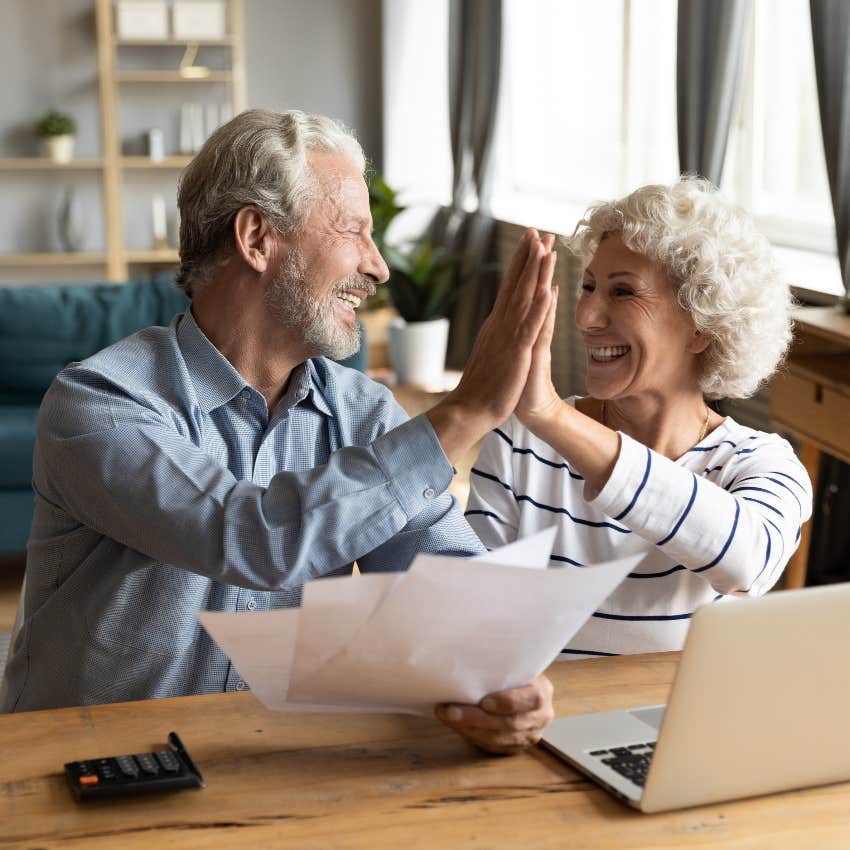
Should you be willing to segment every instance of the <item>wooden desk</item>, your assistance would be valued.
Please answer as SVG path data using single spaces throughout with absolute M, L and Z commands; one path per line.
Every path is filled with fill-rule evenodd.
M 821 451 L 850 463 L 850 316 L 841 314 L 830 308 L 807 308 L 795 310 L 795 339 L 785 367 L 771 382 L 770 414 L 772 422 L 779 428 L 796 436 L 801 442 L 801 459 L 809 474 L 814 488 L 816 488 Z M 812 521 L 804 524 L 800 545 L 788 565 L 786 573 L 786 587 L 795 588 L 805 586 Z
M 263 709 L 249 693 L 228 694 L 0 716 L 0 848 L 71 850 L 178 848 L 253 848 L 437 850 L 460 848 L 558 848 L 726 848 L 778 850 L 845 850 L 850 844 L 850 783 L 661 815 L 645 816 L 622 805 L 549 754 L 537 749 L 512 758 L 485 757 L 435 721 L 395 715 L 346 715 L 278 714 Z M 60 771 L 65 760 L 144 751 L 161 747 L 171 729 L 178 731 L 206 778 L 206 790 L 80 806 L 74 802 Z M 676 653 L 558 663 L 551 670 L 559 715 L 665 701 L 678 657 Z

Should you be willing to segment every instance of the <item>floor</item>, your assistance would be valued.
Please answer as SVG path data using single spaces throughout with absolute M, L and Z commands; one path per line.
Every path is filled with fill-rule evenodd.
M 21 582 L 24 574 L 24 555 L 11 557 L 0 556 L 0 674 L 4 668 L 9 646 L 10 632 L 15 618 Z
M 14 620 L 17 606 L 20 587 L 24 572 L 24 555 L 18 556 L 0 556 L 0 632 L 6 632 L 11 630 Z

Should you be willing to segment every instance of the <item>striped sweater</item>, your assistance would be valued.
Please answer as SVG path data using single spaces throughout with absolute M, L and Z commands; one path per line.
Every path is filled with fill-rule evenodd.
M 466 518 L 489 550 L 554 524 L 558 526 L 550 565 L 585 570 L 597 563 L 631 554 L 644 553 L 644 559 L 568 644 L 562 658 L 674 650 L 682 648 L 691 616 L 698 606 L 728 597 L 763 594 L 776 582 L 799 541 L 801 526 L 811 515 L 812 497 L 810 479 L 787 441 L 778 436 L 746 428 L 728 417 L 712 433 L 674 462 L 621 433 L 620 455 L 603 490 L 597 494 L 569 464 L 513 417 L 486 437 L 471 475 L 471 489 Z

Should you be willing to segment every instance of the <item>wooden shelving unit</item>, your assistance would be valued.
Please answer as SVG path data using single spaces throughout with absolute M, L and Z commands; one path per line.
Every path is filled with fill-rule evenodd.
M 120 38 L 116 36 L 113 39 L 113 43 L 116 47 L 125 46 L 154 46 L 172 47 L 174 46 L 185 47 L 190 44 L 194 44 L 200 46 L 232 46 L 235 42 L 234 37 L 230 36 L 214 39 L 191 39 L 193 40 L 168 38 L 164 39 L 134 39 Z
M 130 250 L 124 253 L 128 263 L 160 263 L 173 264 L 178 262 L 178 253 L 177 249 L 170 249 Z
M 128 265 L 135 263 L 172 265 L 177 262 L 177 249 L 127 250 L 123 230 L 122 190 L 125 171 L 149 169 L 161 171 L 183 169 L 190 160 L 190 156 L 168 156 L 159 161 L 122 155 L 118 130 L 119 87 L 125 84 L 160 84 L 185 86 L 223 83 L 228 84 L 231 110 L 234 115 L 245 108 L 243 13 L 242 0 L 228 0 L 228 34 L 225 38 L 200 40 L 192 43 L 201 46 L 218 46 L 229 52 L 228 71 L 215 70 L 203 77 L 185 76 L 177 69 L 118 70 L 118 51 L 123 47 L 187 47 L 188 40 L 168 38 L 162 40 L 140 39 L 123 39 L 116 36 L 113 18 L 113 0 L 96 0 L 98 59 L 102 121 L 102 143 L 104 163 L 104 199 L 107 227 L 107 278 L 113 281 L 125 280 L 129 275 Z M 128 88 L 127 97 L 133 96 Z
M 149 170 L 162 172 L 182 170 L 191 160 L 191 156 L 170 155 L 157 162 L 146 157 L 122 155 L 118 110 L 119 98 L 131 99 L 136 86 L 148 85 L 205 86 L 212 84 L 226 84 L 231 114 L 236 114 L 245 108 L 243 13 L 242 0 L 227 0 L 228 33 L 224 38 L 192 40 L 168 38 L 160 40 L 119 38 L 115 33 L 113 14 L 114 0 L 94 0 L 96 25 L 98 92 L 101 124 L 101 157 L 72 160 L 66 163 L 56 163 L 46 158 L 30 157 L 0 158 L 0 173 L 94 172 L 101 178 L 105 228 L 105 252 L 53 253 L 41 252 L 0 254 L 0 268 L 42 268 L 54 270 L 66 266 L 90 266 L 104 268 L 107 281 L 118 282 L 128 279 L 130 264 L 173 265 L 179 260 L 176 248 L 141 250 L 127 249 L 124 233 L 123 196 L 125 173 Z M 227 70 L 211 70 L 204 76 L 197 69 L 183 73 L 177 68 L 119 69 L 118 54 L 123 47 L 186 47 L 190 44 L 205 47 L 218 47 L 228 52 Z
M 25 268 L 73 266 L 102 266 L 106 261 L 105 253 L 87 252 L 39 252 L 37 253 L 0 253 L 0 267 L 9 268 Z
M 181 155 L 177 156 L 169 156 L 165 157 L 161 160 L 152 160 L 148 157 L 142 156 L 126 156 L 121 158 L 120 164 L 123 169 L 161 169 L 165 170 L 174 169 L 182 169 L 190 162 L 192 157 L 188 155 Z
M 231 71 L 220 71 L 208 70 L 204 73 L 196 76 L 188 75 L 172 70 L 144 70 L 140 71 L 117 72 L 114 79 L 119 83 L 138 83 L 142 84 L 163 83 L 174 83 L 189 84 L 208 83 L 231 82 L 233 78 Z
M 82 159 L 59 163 L 46 158 L 36 157 L 9 157 L 0 159 L 0 171 L 80 171 L 99 170 L 104 166 L 101 159 Z

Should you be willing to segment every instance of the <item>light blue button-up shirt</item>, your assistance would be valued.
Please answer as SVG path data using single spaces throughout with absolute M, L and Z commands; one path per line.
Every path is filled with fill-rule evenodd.
M 294 369 L 285 394 L 269 419 L 266 403 L 209 341 L 188 311 L 166 328 L 148 328 L 61 372 L 46 395 L 40 413 L 34 463 L 35 514 L 28 550 L 23 613 L 7 665 L 3 710 L 20 710 L 244 689 L 237 673 L 195 620 L 198 610 L 259 611 L 299 604 L 302 583 L 310 579 L 349 572 L 355 559 L 364 572 L 406 569 L 416 552 L 478 553 L 484 550 L 446 489 L 453 472 L 426 417 L 408 418 L 388 390 L 355 371 L 318 357 Z

